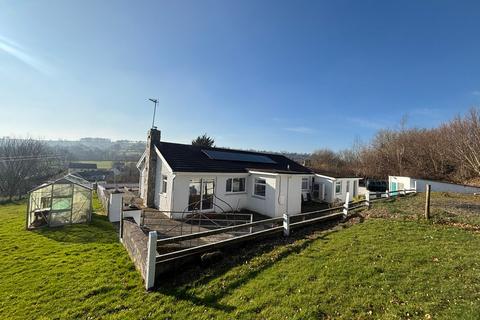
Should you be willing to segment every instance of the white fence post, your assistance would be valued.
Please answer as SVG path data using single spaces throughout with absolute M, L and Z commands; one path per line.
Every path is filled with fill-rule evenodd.
M 389 199 L 390 198 L 390 194 L 388 188 L 386 191 L 386 198 Z
M 371 207 L 370 200 L 370 193 L 368 190 L 365 194 L 365 206 L 366 204 L 367 208 L 370 208 Z
M 250 223 L 253 223 L 253 214 L 250 214 Z M 253 227 L 250 227 L 249 229 L 249 233 L 252 233 L 253 231 Z
M 119 232 L 119 236 L 120 242 L 123 242 L 123 237 L 124 223 L 123 218 L 124 220 L 123 207 L 120 213 L 120 217 Z
M 284 236 L 289 236 L 290 232 L 290 218 L 288 214 L 286 213 L 284 213 L 283 216 L 283 230 Z
M 154 287 L 155 277 L 155 273 L 157 249 L 157 231 L 150 231 L 148 237 L 147 255 L 146 268 L 145 286 L 148 291 Z
M 346 198 L 345 202 L 343 206 L 343 219 L 346 219 L 348 216 L 349 200 L 349 192 L 346 193 Z

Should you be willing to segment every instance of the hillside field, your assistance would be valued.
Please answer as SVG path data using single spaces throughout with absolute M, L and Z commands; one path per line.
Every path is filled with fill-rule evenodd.
M 356 223 L 346 223 L 329 230 L 294 233 L 291 238 L 266 241 L 255 246 L 241 249 L 234 255 L 207 266 L 195 265 L 164 278 L 164 283 L 154 292 L 146 293 L 140 277 L 118 239 L 113 228 L 103 215 L 95 215 L 92 224 L 34 231 L 25 231 L 25 203 L 0 205 L 0 319 L 287 319 L 478 319 L 480 314 L 480 233 L 446 224 L 439 220 L 428 222 L 415 218 L 404 218 L 409 215 L 403 208 L 416 208 L 416 202 L 422 203 L 420 195 L 375 205 L 372 210 L 360 214 L 368 219 L 355 218 Z M 101 210 L 96 201 L 95 208 L 99 214 Z

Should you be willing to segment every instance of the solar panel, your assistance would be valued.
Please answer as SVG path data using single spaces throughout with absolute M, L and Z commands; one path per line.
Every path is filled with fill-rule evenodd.
M 219 160 L 237 161 L 248 162 L 262 163 L 275 164 L 276 162 L 272 160 L 272 159 L 265 155 L 251 154 L 247 153 L 233 152 L 224 151 L 206 150 L 201 151 L 206 154 L 210 159 Z

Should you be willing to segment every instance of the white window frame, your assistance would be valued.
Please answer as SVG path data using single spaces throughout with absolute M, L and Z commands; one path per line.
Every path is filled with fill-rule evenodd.
M 335 195 L 342 194 L 342 181 L 335 181 Z M 340 187 L 340 191 L 337 192 L 337 185 L 341 186 Z
M 253 187 L 252 196 L 260 198 L 265 199 L 266 195 L 266 189 L 267 183 L 265 178 L 254 178 Z M 263 185 L 265 188 L 265 193 L 264 195 L 256 194 L 256 185 Z M 262 181 L 264 182 L 261 182 Z
M 225 192 L 228 194 L 235 194 L 246 193 L 246 178 L 244 177 L 231 177 L 233 178 L 228 178 L 226 179 Z M 243 180 L 243 190 L 235 191 L 233 191 L 234 181 L 235 179 L 239 180 Z M 227 190 L 228 182 L 230 180 L 231 180 L 230 185 L 230 190 Z
M 309 188 L 309 180 L 311 180 L 307 177 L 303 177 L 302 180 L 302 188 L 301 186 L 302 191 L 307 191 L 311 190 Z M 306 180 L 306 188 L 304 188 L 304 183 Z
M 161 192 L 162 194 L 166 194 L 167 193 L 168 183 L 168 177 L 166 175 L 162 175 L 162 188 Z

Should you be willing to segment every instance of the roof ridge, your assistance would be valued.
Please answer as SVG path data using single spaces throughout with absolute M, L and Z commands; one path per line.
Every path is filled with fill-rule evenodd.
M 229 152 L 239 152 L 244 153 L 257 154 L 268 155 L 286 157 L 284 158 L 291 159 L 280 153 L 272 153 L 260 151 L 245 150 L 239 149 L 234 149 L 222 147 L 212 147 L 195 145 L 179 143 L 165 141 L 161 141 L 158 143 L 164 143 L 169 144 L 186 146 L 194 148 L 202 149 L 215 150 L 219 150 Z

